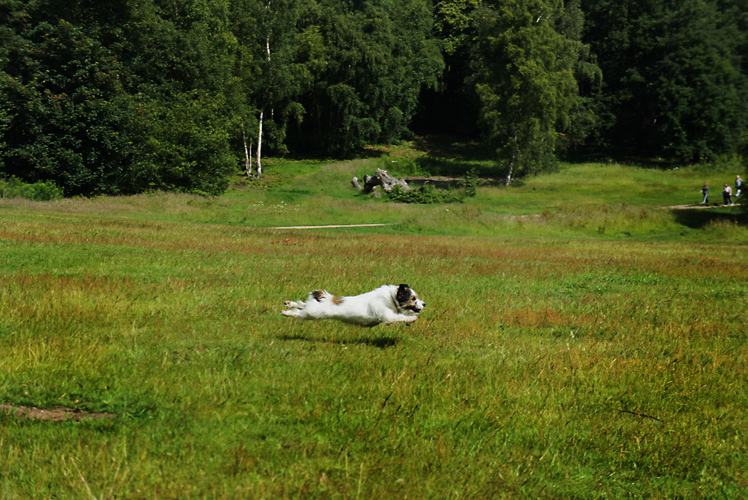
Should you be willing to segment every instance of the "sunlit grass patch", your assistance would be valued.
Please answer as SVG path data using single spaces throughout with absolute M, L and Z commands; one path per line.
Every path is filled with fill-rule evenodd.
M 335 498 L 558 497 L 588 498 L 637 496 L 741 498 L 745 492 L 748 359 L 744 315 L 748 278 L 740 225 L 684 227 L 652 203 L 596 202 L 597 193 L 571 204 L 561 191 L 556 200 L 532 198 L 532 181 L 515 188 L 482 187 L 477 198 L 461 205 L 425 207 L 366 201 L 340 191 L 300 193 L 328 175 L 317 164 L 300 167 L 298 185 L 289 175 L 286 190 L 244 188 L 217 199 L 158 194 L 37 204 L 3 201 L 0 228 L 0 404 L 116 414 L 105 421 L 35 422 L 0 413 L 3 444 L 1 490 L 11 497 L 110 498 L 262 498 L 315 496 Z M 387 283 L 409 283 L 428 304 L 414 326 L 360 328 L 328 321 L 306 323 L 279 316 L 284 300 L 299 300 L 318 287 L 343 296 L 361 293 Z M 390 221 L 394 226 L 362 230 L 278 230 L 269 227 L 322 221 Z M 350 171 L 367 165 L 331 165 L 336 181 L 348 183 Z

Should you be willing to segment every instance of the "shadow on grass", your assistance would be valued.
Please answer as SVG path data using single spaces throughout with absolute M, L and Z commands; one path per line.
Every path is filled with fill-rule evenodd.
M 479 177 L 483 178 L 492 177 L 505 177 L 505 172 L 501 169 L 496 168 L 493 164 L 483 163 L 468 160 L 445 158 L 422 157 L 415 160 L 415 162 L 421 171 L 427 172 L 434 176 L 451 176 L 460 177 L 464 176 L 471 171 L 475 171 Z
M 415 147 L 419 150 L 424 152 L 431 157 L 450 158 L 469 159 L 475 161 L 489 161 L 493 159 L 493 152 L 479 141 L 475 140 L 462 140 L 451 136 L 433 135 L 416 136 L 413 142 Z
M 323 336 L 319 337 L 303 334 L 293 334 L 291 335 L 282 335 L 278 337 L 281 340 L 297 340 L 309 342 L 331 343 L 344 345 L 359 344 L 367 345 L 382 349 L 395 346 L 401 341 L 397 338 L 390 335 L 382 335 L 374 337 L 344 338 Z
M 748 217 L 745 212 L 739 213 L 738 212 L 728 213 L 711 209 L 698 209 L 682 209 L 673 211 L 676 222 L 693 229 L 701 228 L 711 224 L 726 223 L 733 223 L 744 224 L 748 221 Z
M 572 152 L 560 155 L 561 160 L 566 163 L 575 164 L 597 163 L 604 164 L 613 164 L 658 170 L 670 170 L 682 167 L 691 166 L 691 163 L 677 160 L 669 160 L 660 158 L 635 156 L 623 153 L 609 152 L 595 152 L 577 153 Z

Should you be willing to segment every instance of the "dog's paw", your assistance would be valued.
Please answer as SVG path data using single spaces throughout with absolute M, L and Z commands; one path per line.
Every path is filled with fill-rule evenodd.
M 284 304 L 285 307 L 291 307 L 291 301 L 285 301 Z

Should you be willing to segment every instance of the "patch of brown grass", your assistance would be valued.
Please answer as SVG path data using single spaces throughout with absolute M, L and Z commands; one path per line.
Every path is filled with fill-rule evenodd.
M 69 420 L 80 422 L 84 420 L 90 420 L 111 419 L 117 417 L 114 414 L 102 412 L 85 412 L 74 408 L 62 407 L 55 407 L 43 409 L 32 407 L 20 406 L 16 406 L 5 404 L 0 404 L 0 411 L 18 418 L 29 420 L 34 420 L 49 421 L 57 423 Z

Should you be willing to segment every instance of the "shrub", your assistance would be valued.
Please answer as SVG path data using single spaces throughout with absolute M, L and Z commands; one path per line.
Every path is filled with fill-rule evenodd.
M 463 179 L 463 183 L 462 187 L 455 189 L 440 190 L 435 188 L 431 185 L 427 184 L 418 188 L 406 191 L 397 186 L 387 193 L 390 199 L 397 202 L 421 204 L 463 202 L 465 198 L 475 196 L 477 192 L 478 177 L 475 170 L 471 170 Z
M 0 179 L 0 198 L 23 198 L 35 201 L 49 201 L 63 198 L 63 191 L 51 181 L 41 181 L 30 184 L 22 181 L 14 177 L 7 179 Z
M 430 172 L 422 168 L 421 165 L 412 159 L 400 157 L 384 157 L 379 160 L 380 168 L 389 172 L 396 177 L 419 176 L 430 176 Z

